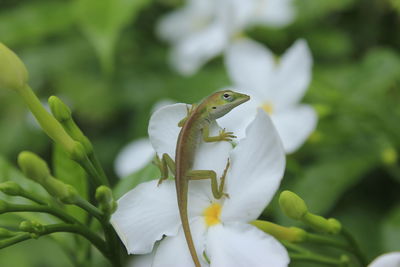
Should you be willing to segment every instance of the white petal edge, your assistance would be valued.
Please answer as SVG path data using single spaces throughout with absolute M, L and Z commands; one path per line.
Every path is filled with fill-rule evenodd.
M 162 17 L 159 22 L 156 30 L 158 36 L 162 39 L 171 43 L 175 43 L 192 34 L 200 30 L 199 25 L 203 22 L 209 21 L 209 18 L 213 15 L 216 4 L 210 0 L 190 0 L 185 6 Z M 202 26 L 206 28 L 206 25 Z
M 175 151 L 177 139 L 180 131 L 180 127 L 178 127 L 178 123 L 187 115 L 187 108 L 190 108 L 190 105 L 185 104 L 181 103 L 176 103 L 178 104 L 168 105 L 163 107 L 155 111 L 151 117 L 149 123 L 148 132 L 151 143 L 157 154 L 160 156 L 165 153 L 169 154 L 171 158 L 175 158 Z
M 238 38 L 227 48 L 225 55 L 225 63 L 229 76 L 239 90 L 246 92 L 249 91 L 254 91 L 261 99 L 269 99 L 269 94 L 268 90 L 272 78 L 274 74 L 275 63 L 273 54 L 267 48 L 252 40 L 247 38 Z
M 231 223 L 229 224 L 219 225 L 209 228 L 207 239 L 207 247 L 206 252 L 210 259 L 211 263 L 210 267 L 224 267 L 233 266 L 238 267 L 257 266 L 261 267 L 266 266 L 281 267 L 288 266 L 289 262 L 289 257 L 285 248 L 276 240 L 272 236 L 268 235 L 251 225 L 240 223 Z
M 381 255 L 368 265 L 368 267 L 399 267 L 400 265 L 400 252 L 390 252 L 392 253 L 388 253 Z
M 317 115 L 315 111 L 311 106 L 307 105 L 299 105 L 294 107 L 289 108 L 280 112 L 275 113 L 271 116 L 275 126 L 280 136 L 285 150 L 287 154 L 293 153 L 295 151 L 305 142 L 310 135 L 315 129 L 317 124 Z
M 189 251 L 182 229 L 180 229 L 178 235 L 171 237 L 167 237 L 161 241 L 159 246 L 156 252 L 152 267 L 162 267 L 166 266 L 183 267 L 189 267 L 194 266 L 194 264 Z M 202 266 L 208 266 L 207 262 L 203 259 L 203 252 L 205 248 L 206 228 L 203 217 L 198 217 L 191 221 L 190 225 L 192 236 L 196 249 L 197 255 L 199 259 Z
M 256 8 L 253 24 L 263 24 L 267 26 L 276 27 L 282 27 L 287 25 L 293 21 L 295 16 L 295 13 L 293 0 L 258 0 L 259 4 Z
M 296 104 L 301 101 L 310 83 L 312 74 L 312 61 L 313 61 L 310 50 L 305 40 L 300 39 L 295 42 L 285 53 L 282 57 L 274 79 L 272 87 L 275 91 L 273 98 L 273 102 L 277 109 L 283 109 L 289 106 Z
M 163 235 L 176 235 L 180 225 L 177 203 L 175 186 L 173 181 L 169 180 L 165 181 L 159 186 L 157 186 L 157 180 L 147 182 L 139 185 L 119 199 L 117 211 L 111 216 L 111 223 L 118 234 L 121 240 L 124 244 L 129 254 L 144 254 L 152 251 L 154 243 L 162 238 Z
M 121 178 L 126 177 L 126 176 L 139 170 L 148 164 L 155 155 L 155 152 L 148 138 L 142 138 L 132 142 L 127 145 L 121 150 L 117 156 L 114 164 L 117 175 Z
M 246 130 L 246 138 L 242 139 L 231 153 L 231 162 L 232 166 L 228 172 L 226 180 L 226 192 L 230 197 L 225 200 L 221 215 L 222 221 L 226 222 L 233 221 L 248 222 L 257 218 L 261 213 L 270 201 L 278 188 L 284 173 L 285 163 L 285 154 L 278 134 L 269 116 L 259 108 L 256 117 Z

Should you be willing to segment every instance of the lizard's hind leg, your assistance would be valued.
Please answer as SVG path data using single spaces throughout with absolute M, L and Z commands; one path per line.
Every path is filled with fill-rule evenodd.
M 230 163 L 229 158 L 226 165 L 223 174 L 220 179 L 220 183 L 218 186 L 217 176 L 214 170 L 191 170 L 187 173 L 187 177 L 191 180 L 196 180 L 211 179 L 211 187 L 213 195 L 216 199 L 220 199 L 223 195 L 224 196 L 229 198 L 229 195 L 223 192 L 224 189 L 225 179 Z
M 158 185 L 160 185 L 163 181 L 167 179 L 169 175 L 169 170 L 175 177 L 175 163 L 173 159 L 166 153 L 164 153 L 161 159 L 160 159 L 157 154 L 153 163 L 158 167 L 161 173 L 161 176 L 158 182 Z

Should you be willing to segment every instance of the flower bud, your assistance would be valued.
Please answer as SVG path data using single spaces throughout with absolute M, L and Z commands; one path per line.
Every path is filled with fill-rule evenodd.
M 28 80 L 28 74 L 27 70 L 25 66 L 17 55 L 2 43 L 0 41 L 0 88 L 7 88 L 15 90 L 23 89 L 26 84 L 27 84 Z
M 302 221 L 317 231 L 327 233 L 334 234 L 338 234 L 341 230 L 341 226 L 340 222 L 333 218 L 327 219 L 321 216 L 310 213 L 308 213 L 303 217 Z
M 63 122 L 67 120 L 71 119 L 71 111 L 68 106 L 63 103 L 59 98 L 55 96 L 51 96 L 48 100 L 48 103 L 50 107 L 51 111 L 53 115 L 57 120 L 58 121 L 62 123 Z
M 308 213 L 308 209 L 304 201 L 299 196 L 292 192 L 287 190 L 285 190 L 280 194 L 279 201 L 280 206 L 283 212 L 289 217 L 296 220 L 300 220 Z
M 19 154 L 18 159 L 18 164 L 25 175 L 29 178 L 35 181 L 40 184 L 42 184 L 46 178 L 50 176 L 50 171 L 48 167 L 46 162 L 36 155 L 34 153 L 26 151 L 24 151 Z
M 108 187 L 103 185 L 97 188 L 95 196 L 98 203 L 99 203 L 99 207 L 100 209 L 103 213 L 111 215 L 116 209 L 117 208 L 117 204 L 113 197 L 111 189 Z
M 0 186 L 0 191 L 4 193 L 5 194 L 12 196 L 19 196 L 23 191 L 23 189 L 16 183 L 12 181 L 6 181 L 8 182 L 1 183 Z
M 271 235 L 280 240 L 285 240 L 291 242 L 302 242 L 306 240 L 307 236 L 307 235 L 306 231 L 300 228 L 294 227 L 286 227 L 269 222 L 265 221 L 257 220 L 256 221 L 252 221 L 251 224 L 255 226 L 261 230 Z
M 19 228 L 22 231 L 34 234 L 36 235 L 32 236 L 37 238 L 40 234 L 44 232 L 45 228 L 43 225 L 36 221 L 24 221 L 20 223 Z
M 390 166 L 396 164 L 396 163 L 398 159 L 398 155 L 395 149 L 391 148 L 386 148 L 381 152 L 381 156 L 382 162 L 386 165 Z
M 60 200 L 62 203 L 67 204 L 73 204 L 77 203 L 79 196 L 79 195 L 77 191 L 73 186 L 66 184 L 65 183 L 50 176 L 45 181 L 42 185 L 50 195 Z

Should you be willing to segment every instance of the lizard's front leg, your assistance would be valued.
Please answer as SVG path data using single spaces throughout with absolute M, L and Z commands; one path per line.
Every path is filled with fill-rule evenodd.
M 220 199 L 223 195 L 224 196 L 229 198 L 229 195 L 223 192 L 224 189 L 225 179 L 230 163 L 229 158 L 226 165 L 223 174 L 220 179 L 221 180 L 219 186 L 218 185 L 217 177 L 215 171 L 211 170 L 191 170 L 185 175 L 191 180 L 196 180 L 211 179 L 211 187 L 213 195 L 216 199 Z
M 153 163 L 158 167 L 161 173 L 161 177 L 158 182 L 158 186 L 159 185 L 165 180 L 168 178 L 169 171 L 171 171 L 174 176 L 175 176 L 176 171 L 175 170 L 175 163 L 173 159 L 166 153 L 164 153 L 161 159 L 160 159 L 157 154 Z
M 209 125 L 207 125 L 202 128 L 202 136 L 204 141 L 207 142 L 229 141 L 232 141 L 233 138 L 237 138 L 235 137 L 237 136 L 233 135 L 233 132 L 226 132 L 225 129 L 224 129 L 220 131 L 218 136 L 210 136 L 209 129 Z

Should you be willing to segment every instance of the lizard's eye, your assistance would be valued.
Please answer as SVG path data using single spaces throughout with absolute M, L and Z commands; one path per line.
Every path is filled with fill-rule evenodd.
M 224 93 L 222 96 L 223 99 L 229 101 L 229 102 L 233 100 L 233 99 L 232 95 L 228 93 Z

